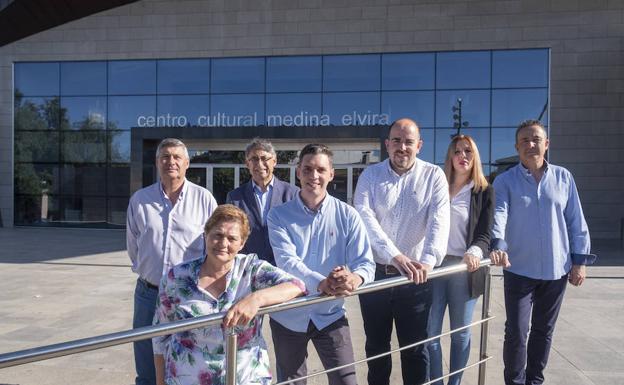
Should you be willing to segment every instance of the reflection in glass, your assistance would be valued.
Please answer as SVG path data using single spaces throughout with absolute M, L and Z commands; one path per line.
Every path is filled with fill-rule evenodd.
M 380 86 L 380 55 L 376 54 L 368 54 L 366 55 L 343 55 L 325 56 L 323 59 L 323 91 L 369 91 L 378 90 Z
M 108 130 L 117 130 L 119 129 L 128 130 L 133 127 L 150 126 L 155 126 L 156 118 L 156 97 L 152 96 L 119 96 L 108 98 Z
M 521 121 L 528 119 L 540 119 L 544 124 L 548 125 L 548 93 L 547 89 L 518 89 L 514 90 L 492 90 L 492 125 L 497 126 L 518 126 Z
M 515 147 L 515 135 L 516 127 L 509 127 L 507 128 L 492 128 L 491 132 L 492 154 L 492 163 L 511 163 L 515 164 L 519 161 Z
M 534 49 L 532 50 L 521 50 L 493 51 L 492 86 L 496 88 L 503 87 L 507 88 L 512 87 L 548 87 L 548 70 L 549 66 L 548 59 L 548 49 Z
M 59 94 L 59 63 L 16 63 L 14 66 L 14 79 L 15 95 L 21 95 L 50 96 Z
M 62 177 L 61 194 L 66 195 L 77 195 L 84 196 L 105 195 L 102 186 L 106 181 L 106 167 L 102 165 L 65 164 L 62 168 Z
M 460 133 L 462 134 L 471 136 L 477 144 L 482 163 L 489 163 L 490 146 L 489 129 L 462 129 Z M 435 131 L 436 139 L 436 144 L 435 163 L 440 165 L 444 163 L 451 137 L 457 133 L 457 129 L 438 129 Z
M 292 94 L 268 94 L 266 98 L 267 110 L 267 126 L 311 126 L 328 125 L 327 118 L 321 117 L 321 93 L 294 93 Z
M 78 222 L 91 222 L 95 224 L 101 224 L 106 222 L 106 199 L 102 197 L 65 197 L 61 199 L 62 215 L 61 220 L 70 224 Z
M 107 222 L 115 227 L 125 227 L 126 223 L 126 217 L 129 198 L 109 198 L 107 202 L 108 202 L 108 209 Z
M 63 154 L 63 162 L 92 163 L 106 162 L 106 133 L 97 131 L 70 131 L 64 133 L 62 145 L 61 149 Z
M 382 113 L 388 114 L 390 122 L 405 117 L 415 120 L 420 127 L 434 127 L 434 91 L 397 91 L 395 92 L 382 92 L 381 96 L 382 100 Z
M 152 60 L 139 60 L 129 61 L 108 61 L 108 93 L 111 95 L 124 95 L 153 94 L 156 92 L 156 62 Z
M 62 114 L 64 116 L 66 111 L 60 109 L 60 102 L 58 97 L 51 98 L 27 97 L 20 97 L 16 96 L 14 100 L 14 124 L 15 130 L 53 130 L 58 129 Z
M 290 183 L 290 168 L 277 168 L 277 166 L 274 170 L 274 175 L 281 180 L 285 182 Z
M 407 90 L 434 89 L 435 71 L 435 54 L 431 53 L 402 53 L 398 54 L 382 54 L 382 90 Z
M 62 62 L 60 67 L 61 75 L 61 95 L 105 95 L 107 92 L 106 88 L 107 82 L 106 62 L 102 61 L 86 61 L 84 62 Z
M 436 95 L 436 127 L 453 127 L 454 120 L 453 116 L 456 112 L 452 111 L 453 106 L 457 106 L 457 99 L 462 98 L 462 120 L 468 123 L 468 127 L 488 127 L 490 124 L 490 91 L 486 90 L 481 90 L 477 91 L 438 91 Z
M 186 179 L 197 185 L 207 188 L 206 172 L 206 168 L 189 168 L 186 172 Z
M 443 52 L 437 53 L 437 64 L 436 83 L 438 89 L 455 89 L 478 88 L 490 88 L 490 51 L 466 51 L 464 52 Z
M 213 93 L 250 93 L 265 92 L 265 87 L 264 81 L 265 77 L 265 58 L 228 58 L 226 59 L 212 59 L 212 72 L 211 87 Z
M 107 167 L 107 192 L 108 196 L 117 196 L 126 198 L 130 196 L 130 168 L 128 164 L 113 164 Z
M 207 126 L 235 127 L 240 126 L 251 126 L 264 125 L 264 94 L 236 94 L 234 95 L 213 95 L 211 98 L 211 117 L 205 121 Z
M 59 198 L 53 195 L 44 194 L 40 195 L 15 195 L 15 212 L 14 219 L 16 225 L 44 225 L 50 222 L 56 222 L 60 220 L 60 205 Z
M 161 94 L 202 93 L 209 93 L 210 89 L 210 59 L 181 59 L 179 60 L 159 60 L 157 64 L 158 70 L 158 93 Z
M 110 161 L 113 163 L 126 163 L 130 162 L 131 155 L 130 151 L 130 147 L 131 135 L 129 131 L 109 131 L 108 135 L 110 156 Z
M 334 179 L 328 184 L 327 188 L 327 192 L 332 196 L 341 200 L 342 201 L 347 202 L 347 179 L 348 173 L 347 169 L 343 168 L 336 168 L 334 172 Z
M 233 190 L 234 186 L 234 168 L 228 167 L 230 168 L 213 168 L 213 190 L 212 192 L 218 204 L 223 204 L 226 200 L 226 196 L 229 191 Z
M 295 56 L 293 57 L 273 57 L 267 58 L 267 92 L 320 92 L 322 87 L 322 56 Z
M 59 171 L 58 166 L 54 165 L 46 164 L 20 163 L 16 163 L 14 176 L 15 180 L 15 194 L 37 195 L 46 194 L 59 194 Z
M 433 129 L 421 129 L 420 132 L 421 139 L 423 140 L 423 144 L 419 153 L 417 156 L 420 159 L 432 163 L 434 162 L 435 137 Z
M 209 95 L 165 95 L 157 97 L 157 111 L 156 126 L 163 127 L 173 127 L 196 126 L 201 123 L 200 116 L 205 116 L 209 115 L 210 98 Z
M 59 162 L 59 134 L 56 132 L 34 132 L 23 131 L 19 132 L 15 132 L 15 162 Z
M 344 93 L 329 93 L 324 95 L 323 102 L 323 114 L 329 115 L 331 124 L 336 125 L 354 125 L 358 126 L 382 124 L 389 124 L 387 116 L 379 114 L 379 104 L 380 92 L 354 92 L 348 93 Z
M 61 111 L 63 111 L 63 115 L 61 118 L 61 129 L 66 130 L 98 130 L 105 129 L 106 113 L 106 97 L 63 97 L 61 100 Z

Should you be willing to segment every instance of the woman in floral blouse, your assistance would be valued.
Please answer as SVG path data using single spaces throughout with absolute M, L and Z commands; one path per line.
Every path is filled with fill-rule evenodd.
M 265 342 L 262 336 L 262 317 L 255 316 L 260 307 L 287 301 L 305 292 L 304 283 L 264 261 L 259 260 L 255 254 L 244 255 L 239 253 L 250 232 L 247 216 L 243 211 L 232 205 L 222 205 L 217 208 L 205 225 L 206 256 L 173 267 L 161 281 L 157 310 L 154 319 L 154 325 L 163 323 L 228 311 L 221 325 L 153 338 L 157 381 L 158 385 L 216 385 L 225 383 L 225 344 L 224 333 L 226 328 L 234 327 L 238 335 L 237 372 L 237 384 L 270 384 L 269 360 Z

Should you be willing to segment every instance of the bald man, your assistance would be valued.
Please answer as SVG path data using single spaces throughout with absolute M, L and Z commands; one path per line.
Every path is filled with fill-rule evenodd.
M 366 335 L 366 356 L 370 357 L 390 350 L 390 340 L 394 322 L 400 346 L 405 346 L 427 338 L 428 317 L 432 299 L 427 274 L 435 265 L 439 265 L 446 253 L 450 218 L 448 184 L 441 168 L 416 158 L 423 144 L 417 124 L 409 119 L 400 119 L 391 124 L 388 137 L 385 143 L 389 158 L 366 169 L 359 178 L 354 199 L 354 205 L 365 223 L 371 242 L 376 268 L 375 281 L 404 275 L 415 283 L 359 296 Z M 419 384 L 427 381 L 428 356 L 424 346 L 420 345 L 400 352 L 403 384 Z M 388 385 L 392 367 L 391 356 L 369 361 L 368 385 Z

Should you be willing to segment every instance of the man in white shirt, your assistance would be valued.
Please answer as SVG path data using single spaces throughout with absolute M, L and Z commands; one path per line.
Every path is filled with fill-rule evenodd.
M 426 274 L 436 265 L 440 265 L 446 252 L 450 223 L 448 184 L 441 168 L 416 158 L 423 144 L 417 124 L 409 119 L 400 119 L 391 124 L 388 138 L 385 143 L 390 158 L 366 169 L 359 178 L 354 198 L 354 205 L 365 223 L 371 242 L 376 268 L 375 280 L 390 278 L 403 274 L 415 283 L 359 296 L 367 341 L 365 347 L 367 357 L 389 351 L 393 322 L 396 326 L 399 345 L 405 346 L 427 338 L 428 315 L 431 304 L 431 293 Z M 421 345 L 401 352 L 402 375 L 404 384 L 419 384 L 427 381 L 428 358 L 425 347 Z M 368 362 L 368 385 L 388 385 L 392 366 L 391 357 L 387 356 Z
M 132 263 L 132 270 L 138 274 L 134 297 L 133 329 L 151 325 L 155 310 L 159 284 L 162 276 L 173 266 L 187 260 L 201 257 L 204 252 L 203 227 L 218 204 L 209 191 L 185 179 L 185 174 L 189 164 L 188 150 L 183 142 L 177 139 L 168 138 L 163 140 L 157 148 L 156 165 L 161 180 L 134 193 L 130 200 L 127 213 L 127 225 L 126 229 L 128 253 Z M 156 385 L 153 353 L 151 339 L 134 342 L 134 351 L 136 371 L 136 385 Z

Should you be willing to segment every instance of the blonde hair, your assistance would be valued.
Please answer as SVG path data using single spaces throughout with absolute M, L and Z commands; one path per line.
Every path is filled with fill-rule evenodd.
M 483 173 L 479 152 L 476 144 L 472 137 L 461 134 L 454 136 L 448 147 L 447 153 L 444 165 L 444 170 L 449 186 L 453 181 L 455 175 L 452 160 L 458 141 L 464 140 L 468 143 L 472 151 L 473 155 L 472 169 L 470 174 L 470 178 L 474 183 L 474 190 L 478 192 L 481 191 L 485 191 L 489 184 Z
M 231 204 L 224 204 L 217 207 L 204 226 L 204 233 L 209 233 L 211 229 L 224 222 L 237 222 L 240 226 L 240 235 L 243 243 L 246 241 L 250 233 L 250 227 L 247 215 L 243 210 Z

